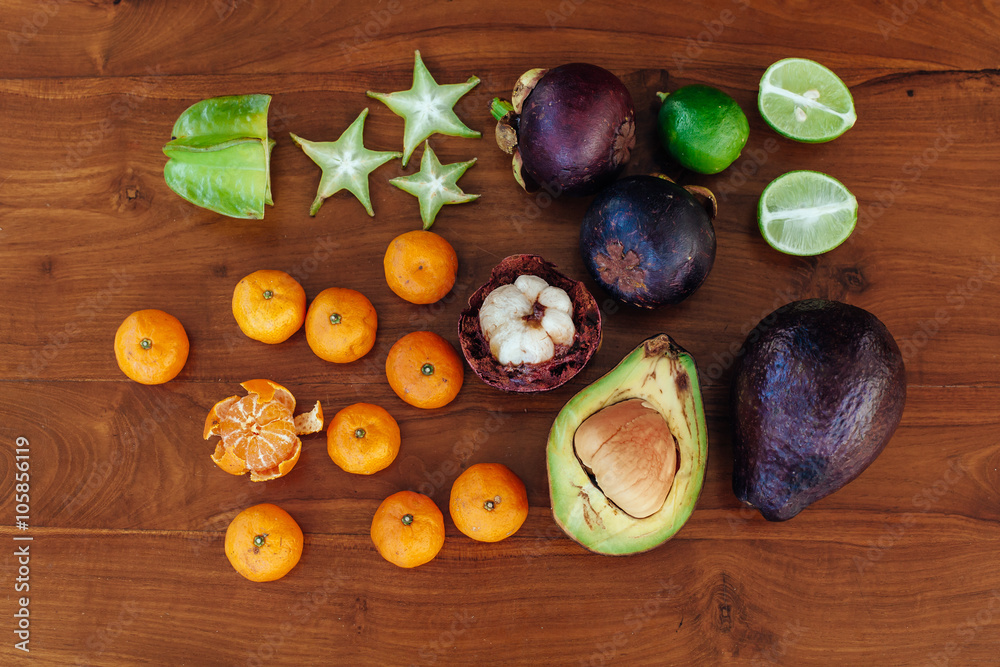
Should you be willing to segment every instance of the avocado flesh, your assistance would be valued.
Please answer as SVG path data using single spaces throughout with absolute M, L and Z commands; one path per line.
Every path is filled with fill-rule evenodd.
M 695 363 L 692 357 L 664 333 L 646 340 L 609 372 L 573 397 L 558 414 L 550 432 L 547 448 L 547 460 L 551 502 L 555 520 L 570 537 L 592 551 L 612 555 L 637 553 L 657 547 L 675 534 L 692 513 L 703 484 L 707 457 L 707 431 Z M 589 476 L 577 456 L 574 447 L 574 434 L 584 420 L 604 408 L 632 398 L 643 399 L 663 416 L 677 444 L 677 470 L 666 498 L 661 507 L 648 517 L 640 519 L 631 516 L 611 502 Z

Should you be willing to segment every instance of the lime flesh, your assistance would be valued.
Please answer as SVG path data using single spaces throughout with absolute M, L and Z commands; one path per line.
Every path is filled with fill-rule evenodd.
M 713 174 L 722 171 L 738 158 L 748 138 L 749 126 L 746 116 L 734 99 L 722 91 L 712 87 L 698 84 L 683 87 L 668 95 L 660 94 L 663 101 L 658 117 L 658 123 L 661 142 L 674 159 L 684 167 L 703 174 Z
M 758 99 L 759 112 L 770 127 L 783 136 L 800 142 L 817 143 L 829 141 L 838 137 L 853 126 L 857 118 L 851 93 L 841 79 L 825 66 L 807 59 L 787 58 L 776 62 L 769 67 L 761 78 Z
M 789 172 L 777 178 L 766 187 L 760 198 L 758 216 L 760 230 L 767 244 L 786 255 L 811 256 L 827 252 L 837 247 L 849 237 L 856 225 L 858 207 L 856 198 L 841 182 L 820 172 L 802 170 Z

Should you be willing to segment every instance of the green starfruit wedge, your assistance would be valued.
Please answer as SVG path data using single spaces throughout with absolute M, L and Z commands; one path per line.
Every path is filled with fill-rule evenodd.
M 183 112 L 173 127 L 171 141 L 164 146 L 163 151 L 169 159 L 164 168 L 164 175 L 167 185 L 184 199 L 198 206 L 235 218 L 263 219 L 265 203 L 273 206 L 270 187 L 270 155 L 275 142 L 267 136 L 267 115 L 271 96 L 262 94 L 217 97 L 198 102 Z

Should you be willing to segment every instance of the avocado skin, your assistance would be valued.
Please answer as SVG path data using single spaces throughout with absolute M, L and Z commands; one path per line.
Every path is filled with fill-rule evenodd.
M 740 501 L 757 508 L 768 521 L 783 521 L 793 517 L 810 504 L 838 490 L 861 474 L 883 450 L 900 422 L 905 402 L 906 386 L 904 362 L 898 346 L 887 328 L 876 316 L 860 308 L 834 301 L 810 299 L 787 304 L 766 317 L 747 337 L 736 366 L 731 397 L 735 458 L 733 489 Z

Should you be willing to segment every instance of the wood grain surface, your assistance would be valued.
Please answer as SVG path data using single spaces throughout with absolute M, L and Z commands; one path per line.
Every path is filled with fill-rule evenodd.
M 1000 663 L 1000 56 L 998 6 L 991 2 L 793 2 L 774 0 L 621 3 L 601 0 L 328 2 L 241 0 L 6 0 L 0 7 L 0 267 L 4 280 L 0 325 L 2 613 L 0 663 L 60 665 L 407 665 L 411 664 L 664 665 L 975 665 Z M 575 61 L 594 62 L 619 74 L 637 100 L 639 144 L 627 172 L 662 171 L 719 195 L 717 263 L 703 288 L 681 305 L 647 313 L 616 306 L 587 276 L 578 251 L 578 224 L 588 202 L 526 195 L 513 183 L 508 158 L 495 147 L 488 101 L 507 94 L 521 71 Z M 835 298 L 869 309 L 884 321 L 903 349 L 910 389 L 902 424 L 884 453 L 860 478 L 786 523 L 774 524 L 741 507 L 731 491 L 732 451 L 727 401 L 733 357 L 749 328 L 778 305 L 805 297 Z M 698 361 L 710 436 L 708 471 L 697 510 L 675 539 L 643 555 L 615 558 L 592 555 L 560 532 L 550 511 L 543 449 L 558 408 L 646 337 L 668 332 Z M 399 402 L 384 378 L 388 346 L 412 329 L 434 330 L 457 345 L 457 314 L 500 258 L 519 252 L 539 253 L 591 287 L 604 313 L 604 345 L 584 371 L 559 390 L 535 396 L 506 395 L 483 385 L 468 368 L 459 399 L 441 410 L 422 411 Z M 380 261 L 390 238 L 420 225 L 416 201 L 387 180 L 415 169 L 392 161 L 370 179 L 375 218 L 343 192 L 308 217 L 320 172 L 287 135 L 332 141 L 367 106 L 366 145 L 376 150 L 399 150 L 403 121 L 363 92 L 408 89 L 416 48 L 440 83 L 483 79 L 456 109 L 483 140 L 435 136 L 431 141 L 443 163 L 479 158 L 460 183 L 482 199 L 442 210 L 434 229 L 455 246 L 461 263 L 456 288 L 439 305 L 404 304 L 385 284 Z M 222 473 L 200 433 L 207 409 L 254 376 L 288 385 L 303 405 L 321 399 L 329 414 L 360 399 L 385 406 L 399 420 L 404 444 L 394 465 L 371 477 L 350 476 L 330 462 L 322 435 L 306 437 L 301 461 L 289 476 L 259 485 Z M 252 92 L 272 93 L 273 199 L 263 221 L 227 220 L 183 202 L 164 185 L 162 147 L 178 114 L 200 98 Z M 446 520 L 447 542 L 436 561 L 408 572 L 381 560 L 368 537 L 371 517 L 382 498 L 400 489 L 423 490 L 445 509 L 453 478 L 472 462 L 503 462 L 526 482 L 531 510 L 523 529 L 500 544 L 473 543 Z M 339 367 L 314 357 L 301 331 L 281 346 L 261 345 L 240 334 L 228 307 L 236 281 L 261 267 L 289 271 L 311 297 L 330 285 L 359 289 L 380 314 L 377 347 L 360 362 Z M 861 207 L 858 229 L 844 246 L 817 258 L 792 258 L 769 249 L 756 228 L 756 205 L 764 185 L 791 169 L 814 169 L 834 175 L 856 194 Z M 654 138 L 655 92 L 697 82 L 718 86 L 734 96 L 750 117 L 750 142 L 733 167 L 714 177 L 683 172 L 668 161 Z M 837 71 L 852 90 L 859 119 L 854 129 L 828 145 L 795 144 L 772 133 L 756 111 L 757 82 L 769 63 L 789 55 L 816 59 Z M 267 500 L 295 516 L 306 534 L 302 562 L 278 583 L 254 584 L 234 573 L 223 553 L 224 528 L 241 508 Z M 175 382 L 150 388 L 124 379 L 111 352 L 115 328 L 128 313 L 158 307 L 179 317 L 192 341 L 189 361 Z M 30 529 L 14 529 L 16 438 L 30 441 Z M 14 648 L 21 596 L 30 596 L 30 654 Z M 30 545 L 30 592 L 15 591 L 21 546 Z

